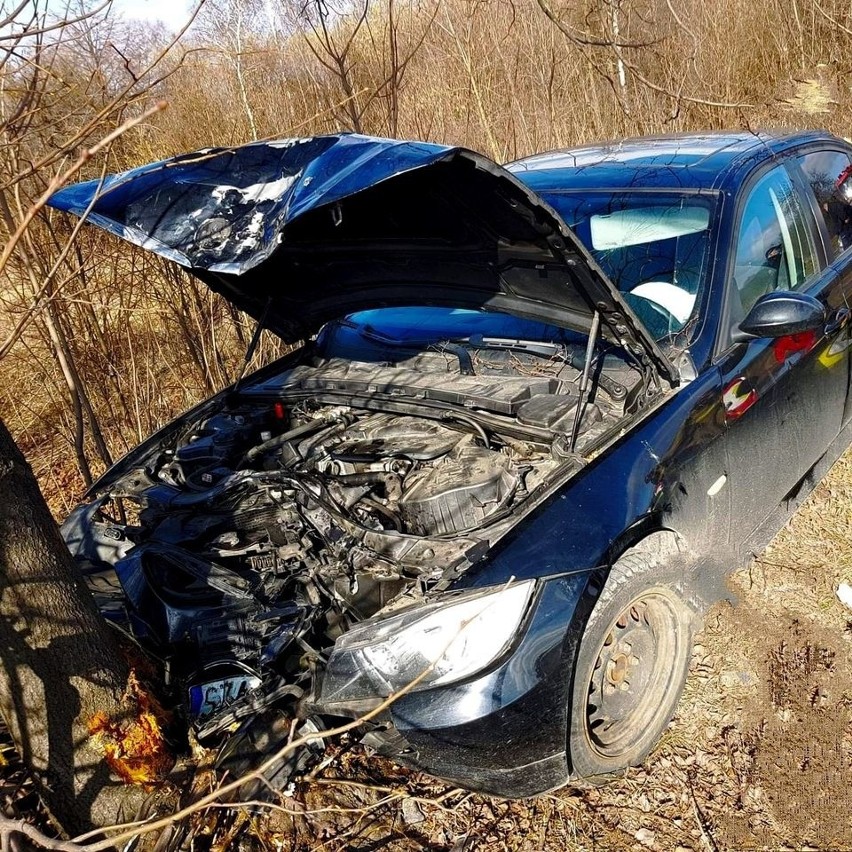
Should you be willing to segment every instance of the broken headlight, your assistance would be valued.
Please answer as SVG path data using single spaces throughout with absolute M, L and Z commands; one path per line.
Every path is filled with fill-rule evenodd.
M 515 638 L 528 606 L 536 582 L 530 580 L 495 589 L 464 592 L 454 596 L 445 595 L 431 602 L 413 607 L 397 615 L 373 618 L 352 628 L 338 640 L 330 657 L 323 682 L 320 703 L 326 705 L 388 696 L 411 684 L 418 676 L 424 675 L 413 689 L 422 689 L 455 682 L 484 669 L 501 656 Z

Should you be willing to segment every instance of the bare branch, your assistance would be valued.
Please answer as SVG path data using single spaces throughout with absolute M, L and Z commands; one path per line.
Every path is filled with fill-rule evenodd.
M 0 843 L 5 851 L 8 847 L 7 839 L 15 833 L 23 835 L 36 844 L 41 848 L 58 852 L 82 852 L 87 848 L 72 841 L 66 841 L 49 837 L 30 824 L 23 820 L 12 820 L 0 814 Z
M 415 688 L 434 668 L 434 661 L 404 687 L 386 698 L 375 707 L 358 718 L 333 728 L 308 734 L 291 741 L 273 754 L 256 769 L 222 786 L 172 814 L 141 825 L 137 823 L 104 827 L 104 833 L 118 831 L 119 833 L 104 840 L 86 845 L 85 852 L 103 852 L 136 837 L 166 828 L 218 801 L 223 797 L 236 792 L 252 780 L 263 780 L 266 772 L 291 753 L 319 739 L 325 739 L 338 736 L 353 730 L 379 715 L 403 696 Z
M 548 4 L 547 0 L 537 0 L 539 6 L 545 14 L 570 41 L 579 47 L 600 46 L 610 47 L 615 53 L 617 58 L 629 69 L 634 77 L 647 88 L 671 99 L 677 104 L 684 102 L 719 108 L 732 109 L 748 108 L 754 105 L 744 102 L 728 102 L 702 98 L 673 91 L 652 81 L 638 68 L 637 64 L 626 57 L 622 49 L 627 46 L 614 41 L 586 42 L 557 16 Z M 600 73 L 600 69 L 593 63 L 588 54 L 584 53 L 584 58 Z M 615 83 L 608 74 L 602 73 L 606 78 L 615 90 Z M 627 112 L 627 107 L 617 94 L 621 107 Z M 629 45 L 629 47 L 648 47 L 652 42 L 642 45 Z
M 664 95 L 677 103 L 684 102 L 726 109 L 740 109 L 753 107 L 753 104 L 745 102 L 729 102 L 706 99 L 675 92 L 653 82 L 639 70 L 635 63 L 624 58 L 624 63 L 636 79 L 651 90 Z
M 68 26 L 88 20 L 94 17 L 111 4 L 112 0 L 106 0 L 100 6 L 73 19 L 62 19 L 52 24 L 33 29 L 27 28 L 17 33 L 0 34 L 0 42 L 13 40 L 17 41 L 21 39 L 43 34 L 68 27 Z M 26 0 L 8 17 L 0 23 L 0 28 L 15 22 L 14 18 L 30 1 Z
M 110 115 L 127 107 L 127 99 L 138 84 L 133 81 L 125 87 L 69 138 L 57 146 L 49 153 L 29 165 L 27 169 L 11 178 L 1 187 L 0 191 L 31 176 L 64 156 L 97 128 Z M 184 26 L 160 51 L 143 71 L 136 76 L 142 82 L 165 58 L 178 43 L 197 17 L 206 0 L 199 0 Z M 153 81 L 147 84 L 148 91 L 157 81 Z
M 26 212 L 14 233 L 13 233 L 0 254 L 0 274 L 4 269 L 9 259 L 33 218 L 45 206 L 51 195 L 66 183 L 96 154 L 130 129 L 142 123 L 152 116 L 166 107 L 166 101 L 161 101 L 138 116 L 125 122 L 94 145 L 84 151 L 69 168 L 55 176 L 49 183 L 47 188 L 38 199 Z
M 544 13 L 566 37 L 576 44 L 591 47 L 605 47 L 627 49 L 637 49 L 649 47 L 659 43 L 658 39 L 640 42 L 622 42 L 616 39 L 604 39 L 576 29 L 567 24 L 551 9 L 546 0 L 537 0 L 538 4 Z
M 19 318 L 14 328 L 0 347 L 0 361 L 8 353 L 20 337 L 28 323 L 43 306 L 42 299 L 50 290 L 53 299 L 59 289 L 52 287 L 57 270 L 69 253 L 80 230 L 87 220 L 90 212 L 99 198 L 100 186 L 81 217 L 76 222 L 72 231 L 61 250 L 54 264 L 47 274 L 41 288 L 36 292 L 23 316 Z M 101 186 L 105 176 L 106 163 L 101 175 Z
M 22 0 L 22 2 L 3 19 L 0 22 L 0 28 L 8 26 L 15 22 L 15 20 L 18 16 L 28 4 L 31 0 Z
M 821 15 L 833 25 L 848 35 L 852 35 L 852 29 L 845 26 L 823 9 L 817 0 L 812 0 L 813 5 Z

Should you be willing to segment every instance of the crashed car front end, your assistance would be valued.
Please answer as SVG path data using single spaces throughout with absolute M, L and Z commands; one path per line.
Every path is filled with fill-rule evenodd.
M 384 749 L 411 749 L 381 736 L 380 728 L 410 712 L 423 713 L 422 702 L 444 704 L 430 711 L 443 728 L 454 703 L 448 696 L 494 678 L 494 669 L 527 633 L 529 620 L 542 618 L 540 583 L 530 580 L 484 589 L 454 590 L 454 583 L 560 481 L 580 469 L 580 456 L 566 447 L 578 399 L 560 379 L 515 376 L 515 361 L 535 367 L 539 357 L 497 350 L 476 377 L 453 376 L 452 389 L 433 411 L 420 397 L 435 375 L 447 379 L 447 352 L 424 352 L 402 369 L 355 362 L 297 366 L 242 388 L 238 396 L 209 404 L 144 452 L 67 519 L 62 531 L 106 614 L 161 658 L 169 683 L 181 697 L 185 713 L 201 741 L 211 742 L 270 706 L 287 706 L 292 716 L 359 716 L 396 693 L 406 693 L 374 724 L 373 744 Z M 577 449 L 590 447 L 618 423 L 617 409 L 587 406 Z M 381 373 L 389 393 L 347 404 L 338 384 L 343 371 L 351 385 L 373 386 Z M 512 700 L 505 674 L 500 697 L 475 708 L 467 701 L 468 722 Z M 563 363 L 554 371 L 576 379 L 578 370 Z M 582 591 L 573 580 L 571 595 Z
M 175 260 L 286 339 L 309 339 L 289 356 L 202 404 L 141 445 L 104 476 L 63 526 L 63 533 L 104 613 L 161 660 L 166 682 L 202 743 L 227 743 L 273 711 L 322 727 L 324 718 L 371 716 L 363 731 L 366 744 L 470 787 L 506 795 L 528 795 L 565 783 L 566 669 L 578 641 L 590 579 L 589 571 L 482 586 L 465 582 L 493 549 L 664 395 L 665 380 L 676 381 L 666 359 L 570 231 L 508 173 L 468 152 L 410 143 L 408 148 L 362 137 L 333 137 L 275 146 L 265 159 L 252 149 L 241 188 L 222 184 L 234 151 L 168 161 L 53 200 L 56 206 L 90 215 L 95 223 Z M 402 199 L 419 186 L 425 205 L 413 222 L 402 215 Z M 593 401 L 586 390 L 593 358 L 600 379 Z M 332 169 L 328 161 L 336 143 L 343 151 Z

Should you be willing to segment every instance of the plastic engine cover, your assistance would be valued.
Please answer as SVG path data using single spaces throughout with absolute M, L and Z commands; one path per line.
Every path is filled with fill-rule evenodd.
M 510 462 L 499 454 L 481 447 L 465 446 L 457 449 L 431 468 L 414 477 L 399 500 L 399 507 L 408 531 L 420 535 L 456 533 L 479 525 L 492 514 L 507 504 L 518 484 L 518 477 L 510 468 Z

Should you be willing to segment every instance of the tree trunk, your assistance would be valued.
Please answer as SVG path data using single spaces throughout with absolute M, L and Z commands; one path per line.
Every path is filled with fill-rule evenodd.
M 95 718 L 117 725 L 136 724 L 140 712 L 138 702 L 128 701 L 128 667 L 111 632 L 98 612 L 44 502 L 32 470 L 0 420 L 0 710 L 23 759 L 32 770 L 44 802 L 59 825 L 73 835 L 132 816 L 145 794 L 141 787 L 129 787 L 112 776 L 100 739 L 90 734 Z

